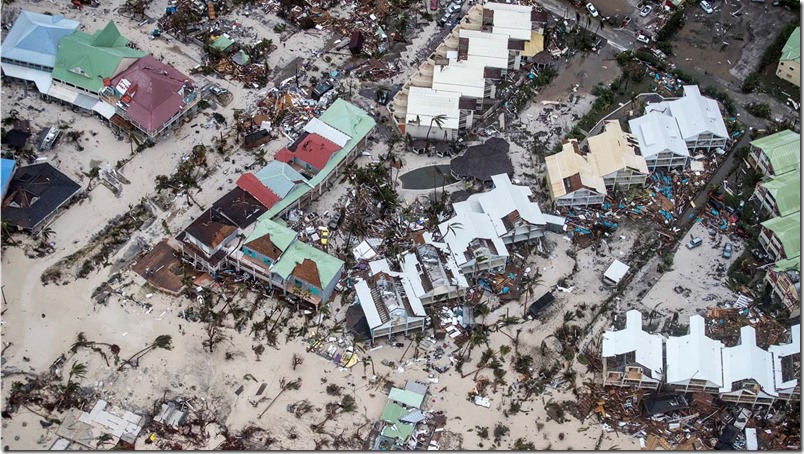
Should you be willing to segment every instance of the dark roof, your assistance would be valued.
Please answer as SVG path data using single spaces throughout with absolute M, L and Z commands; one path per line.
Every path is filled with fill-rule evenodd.
M 547 307 L 555 300 L 553 293 L 548 292 L 542 296 L 532 304 L 529 306 L 528 312 L 532 317 L 536 317 Z
M 362 308 L 359 304 L 352 304 L 347 309 L 345 320 L 346 327 L 355 337 L 359 336 L 363 336 L 364 339 L 371 339 L 369 324 L 368 323 Z
M 499 138 L 491 138 L 482 144 L 469 147 L 463 154 L 452 159 L 450 163 L 450 168 L 453 174 L 460 178 L 473 178 L 483 182 L 491 181 L 491 176 L 506 173 L 509 177 L 513 175 L 513 165 L 508 155 L 509 145 L 507 141 Z
M 541 51 L 536 54 L 532 57 L 531 61 L 536 64 L 551 64 L 553 60 L 553 57 L 551 53 L 547 51 Z
M 546 11 L 539 11 L 533 10 L 531 13 L 531 20 L 532 22 L 541 23 L 547 23 L 548 17 L 548 15 Z
M 250 149 L 263 144 L 271 140 L 270 132 L 265 130 L 260 129 L 256 131 L 248 134 L 244 138 L 244 143 L 243 148 Z
M 234 232 L 238 229 L 233 223 L 210 208 L 203 213 L 186 228 L 183 233 L 188 234 L 205 245 L 213 249 L 219 245 Z M 180 234 L 180 239 L 185 239 Z
M 468 200 L 469 196 L 473 194 L 469 192 L 464 190 L 459 190 L 449 194 L 451 203 L 456 203 Z
M 257 218 L 267 211 L 267 208 L 260 203 L 254 196 L 240 187 L 236 187 L 213 204 L 212 207 L 217 213 L 227 218 L 236 226 L 243 229 L 257 221 Z
M 651 395 L 646 397 L 643 401 L 646 412 L 650 415 L 672 412 L 688 408 L 689 404 L 683 394 L 666 394 L 664 395 Z
M 136 260 L 136 262 L 131 266 L 132 270 L 147 280 L 150 284 L 159 289 L 174 294 L 179 294 L 185 286 L 182 280 L 183 275 L 182 264 L 177 255 L 176 251 L 169 245 L 167 240 L 163 240 L 155 245 L 153 249 Z
M 13 129 L 7 132 L 5 143 L 11 147 L 17 149 L 23 148 L 26 144 L 31 135 L 30 133 L 17 129 Z
M 2 219 L 25 230 L 35 230 L 39 224 L 75 195 L 82 187 L 48 163 L 44 163 L 18 168 L 9 186 L 2 204 Z

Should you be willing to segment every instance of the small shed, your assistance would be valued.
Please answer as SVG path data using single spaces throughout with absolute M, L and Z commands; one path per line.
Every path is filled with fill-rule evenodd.
M 603 278 L 603 282 L 607 285 L 612 286 L 616 286 L 629 271 L 630 267 L 626 265 L 618 260 L 615 260 L 609 267 L 604 274 Z
M 552 232 L 562 234 L 566 232 L 567 228 L 565 217 L 547 214 L 544 214 L 547 229 Z
M 528 313 L 531 317 L 535 318 L 555 300 L 554 296 L 550 291 L 542 296 L 532 304 L 529 306 Z
M 664 395 L 651 395 L 646 397 L 643 401 L 644 407 L 648 415 L 663 414 L 689 408 L 689 404 L 684 395 L 680 394 L 666 394 Z
M 270 141 L 272 137 L 271 136 L 270 132 L 262 129 L 260 129 L 245 136 L 244 141 L 243 148 L 247 150 L 253 149 Z
M 354 31 L 351 36 L 348 48 L 353 55 L 357 55 L 361 53 L 362 49 L 365 39 L 361 31 Z

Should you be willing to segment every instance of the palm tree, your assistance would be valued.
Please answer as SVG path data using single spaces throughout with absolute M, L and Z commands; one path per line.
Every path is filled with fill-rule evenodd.
M 444 122 L 447 118 L 445 114 L 439 114 L 431 118 L 428 130 L 425 138 L 426 144 L 426 150 L 424 151 L 429 151 L 429 137 L 432 127 L 434 123 L 440 128 L 438 129 L 443 129 Z
M 172 350 L 172 336 L 168 335 L 160 335 L 149 345 L 136 353 L 126 360 L 121 365 L 118 370 L 122 370 L 126 365 L 130 365 L 135 368 L 138 367 L 140 359 L 153 350 L 159 349 Z
M 38 236 L 42 241 L 45 244 L 47 244 L 49 240 L 54 233 L 53 229 L 48 226 L 44 227 L 40 232 L 39 230 Z
M 73 378 L 84 378 L 88 367 L 84 363 L 74 362 L 68 374 L 67 384 L 62 387 L 62 395 L 55 408 L 59 408 L 64 401 L 71 395 L 77 391 L 80 387 L 78 383 L 73 381 Z
M 543 284 L 542 278 L 538 277 L 532 278 L 528 276 L 525 283 L 527 298 L 523 302 L 523 319 L 526 319 L 528 312 L 529 307 L 529 303 L 532 299 L 535 288 L 536 287 Z

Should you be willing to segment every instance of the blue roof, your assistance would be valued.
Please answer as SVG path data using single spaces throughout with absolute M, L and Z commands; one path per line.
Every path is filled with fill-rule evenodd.
M 307 179 L 289 165 L 285 163 L 275 160 L 259 171 L 255 175 L 262 184 L 281 198 L 285 198 L 299 183 L 307 185 Z
M 73 33 L 81 25 L 77 21 L 66 19 L 60 16 L 53 16 L 26 11 L 22 11 L 2 44 L 2 57 L 51 68 L 55 66 L 56 56 L 61 39 Z
M 0 179 L 0 185 L 2 185 L 2 196 L 5 197 L 6 192 L 13 175 L 16 164 L 15 160 L 7 159 L 2 159 L 2 165 Z

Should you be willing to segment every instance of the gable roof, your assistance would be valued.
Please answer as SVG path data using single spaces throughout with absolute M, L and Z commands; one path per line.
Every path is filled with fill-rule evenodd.
M 183 232 L 183 233 L 191 236 L 202 244 L 214 249 L 216 248 L 233 233 L 239 229 L 232 222 L 219 214 L 211 207 L 203 213 L 190 224 Z
M 271 220 L 262 220 L 257 224 L 252 232 L 244 242 L 244 246 L 274 260 L 278 259 L 285 250 L 290 246 L 297 236 L 296 232 Z
M 548 187 L 553 200 L 582 188 L 587 188 L 599 194 L 606 195 L 607 191 L 602 176 L 596 174 L 594 169 L 588 161 L 581 155 L 577 140 L 572 139 L 564 143 L 560 152 L 546 157 L 545 160 L 547 169 Z
M 790 130 L 785 130 L 750 142 L 750 145 L 760 149 L 764 152 L 771 164 L 775 175 L 779 175 L 797 169 L 800 163 L 801 153 L 801 148 L 800 135 Z
M 282 199 L 272 191 L 263 185 L 255 175 L 251 173 L 244 173 L 237 180 L 236 185 L 250 194 L 258 200 L 261 204 L 267 208 L 270 208 L 280 200 Z
M 25 230 L 34 230 L 55 211 L 74 196 L 82 187 L 48 163 L 43 163 L 22 167 L 18 167 L 9 184 L 2 205 L 2 219 Z
M 705 335 L 705 319 L 699 315 L 694 315 L 690 317 L 689 334 L 678 337 L 669 337 L 666 344 L 667 364 L 667 383 L 679 383 L 687 380 L 698 379 L 706 380 L 714 386 L 722 387 L 723 379 L 721 363 L 721 350 L 723 346 L 722 342 L 710 338 Z
M 546 221 L 537 203 L 528 198 L 533 194 L 529 186 L 514 186 L 507 174 L 491 175 L 494 186 L 492 190 L 485 192 L 471 195 L 465 203 L 483 212 L 488 213 L 498 235 L 502 236 L 509 231 L 510 227 L 506 225 L 506 221 L 510 222 L 511 214 L 533 225 L 545 225 Z
M 724 392 L 737 391 L 732 389 L 733 383 L 741 380 L 752 379 L 757 382 L 765 393 L 776 396 L 773 374 L 771 353 L 757 346 L 755 330 L 752 326 L 743 326 L 740 330 L 740 344 L 736 346 L 722 349 L 723 385 L 719 391 Z
M 424 395 L 415 392 L 410 390 L 397 388 L 392 388 L 389 393 L 388 398 L 391 401 L 397 402 L 408 407 L 420 408 L 424 399 Z
M 260 170 L 255 174 L 256 178 L 267 188 L 282 199 L 283 199 L 295 188 L 297 184 L 307 184 L 307 179 L 289 165 L 280 161 L 274 160 Z
M 800 227 L 801 225 L 799 211 L 785 216 L 780 216 L 762 222 L 761 225 L 771 231 L 779 240 L 784 248 L 786 258 L 791 258 L 800 254 L 800 242 L 801 236 Z
M 181 111 L 187 103 L 191 101 L 195 94 L 192 87 L 193 83 L 189 77 L 172 66 L 159 61 L 151 55 L 146 55 L 138 60 L 114 78 L 112 82 L 112 87 L 117 87 L 123 79 L 131 83 L 126 93 L 117 93 L 121 97 L 127 94 L 132 97 L 126 109 L 126 116 L 143 127 L 150 133 L 156 132 L 175 115 Z
M 605 122 L 604 131 L 597 135 L 588 138 L 589 153 L 588 159 L 596 171 L 597 175 L 604 177 L 612 173 L 629 168 L 647 175 L 648 170 L 645 158 L 637 154 L 634 137 L 622 130 L 618 120 L 610 120 Z
M 797 324 L 791 327 L 791 342 L 783 344 L 773 345 L 767 349 L 772 354 L 774 366 L 774 375 L 775 389 L 780 390 L 787 389 L 795 387 L 799 381 L 797 374 L 786 381 L 784 380 L 783 371 L 782 358 L 787 356 L 801 353 L 801 325 Z
M 95 93 L 103 88 L 103 79 L 114 77 L 133 63 L 137 59 L 146 55 L 145 53 L 134 49 L 127 46 L 128 40 L 119 33 L 113 21 L 109 21 L 103 29 L 97 31 L 92 35 L 77 31 L 61 40 L 52 74 L 54 79 L 68 83 Z
M 608 331 L 603 334 L 602 349 L 602 356 L 606 358 L 631 352 L 635 352 L 635 358 L 636 362 L 650 370 L 654 379 L 661 377 L 663 366 L 662 349 L 662 341 L 660 336 L 648 333 L 642 330 L 642 315 L 640 311 L 633 309 L 626 313 L 626 328 L 619 331 Z
M 800 210 L 801 187 L 801 173 L 797 171 L 793 171 L 773 178 L 768 181 L 758 183 L 762 186 L 772 195 L 778 209 L 780 216 L 786 216 Z
M 236 226 L 243 229 L 256 222 L 266 209 L 258 200 L 239 187 L 234 188 L 216 201 L 211 208 L 218 214 L 226 218 Z
M 353 139 L 359 136 L 362 138 L 374 125 L 374 120 L 369 117 L 363 110 L 341 99 L 337 99 L 319 118 L 324 123 L 334 128 Z
M 57 53 L 61 39 L 71 34 L 80 26 L 79 22 L 58 16 L 47 15 L 23 10 L 18 17 L 2 44 L 1 56 L 5 59 L 10 59 L 51 68 L 55 65 Z
M 285 251 L 278 262 L 272 267 L 272 271 L 279 275 L 283 279 L 287 279 L 293 275 L 311 284 L 315 284 L 321 288 L 326 288 L 331 281 L 336 278 L 344 263 L 340 260 L 312 246 L 300 241 L 294 241 Z M 312 272 L 314 264 L 315 273 Z
M 284 148 L 277 153 L 276 159 L 285 162 L 289 162 L 292 157 L 310 165 L 316 169 L 323 169 L 333 154 L 342 147 L 315 133 L 307 133 L 299 143 L 295 144 L 294 149 Z
M 662 152 L 667 151 L 679 156 L 690 156 L 685 141 L 681 138 L 676 122 L 670 117 L 655 111 L 651 111 L 642 116 L 629 120 L 629 127 L 632 134 L 636 137 L 641 155 L 648 159 Z
M 688 85 L 683 87 L 684 96 L 678 99 L 646 105 L 646 112 L 657 111 L 673 117 L 677 124 L 682 139 L 689 140 L 696 138 L 699 134 L 710 133 L 717 137 L 725 138 L 729 137 L 720 109 L 716 101 L 702 96 L 697 85 Z
M 801 37 L 800 35 L 801 29 L 799 25 L 792 33 L 788 39 L 782 51 L 780 61 L 794 61 L 800 63 Z

